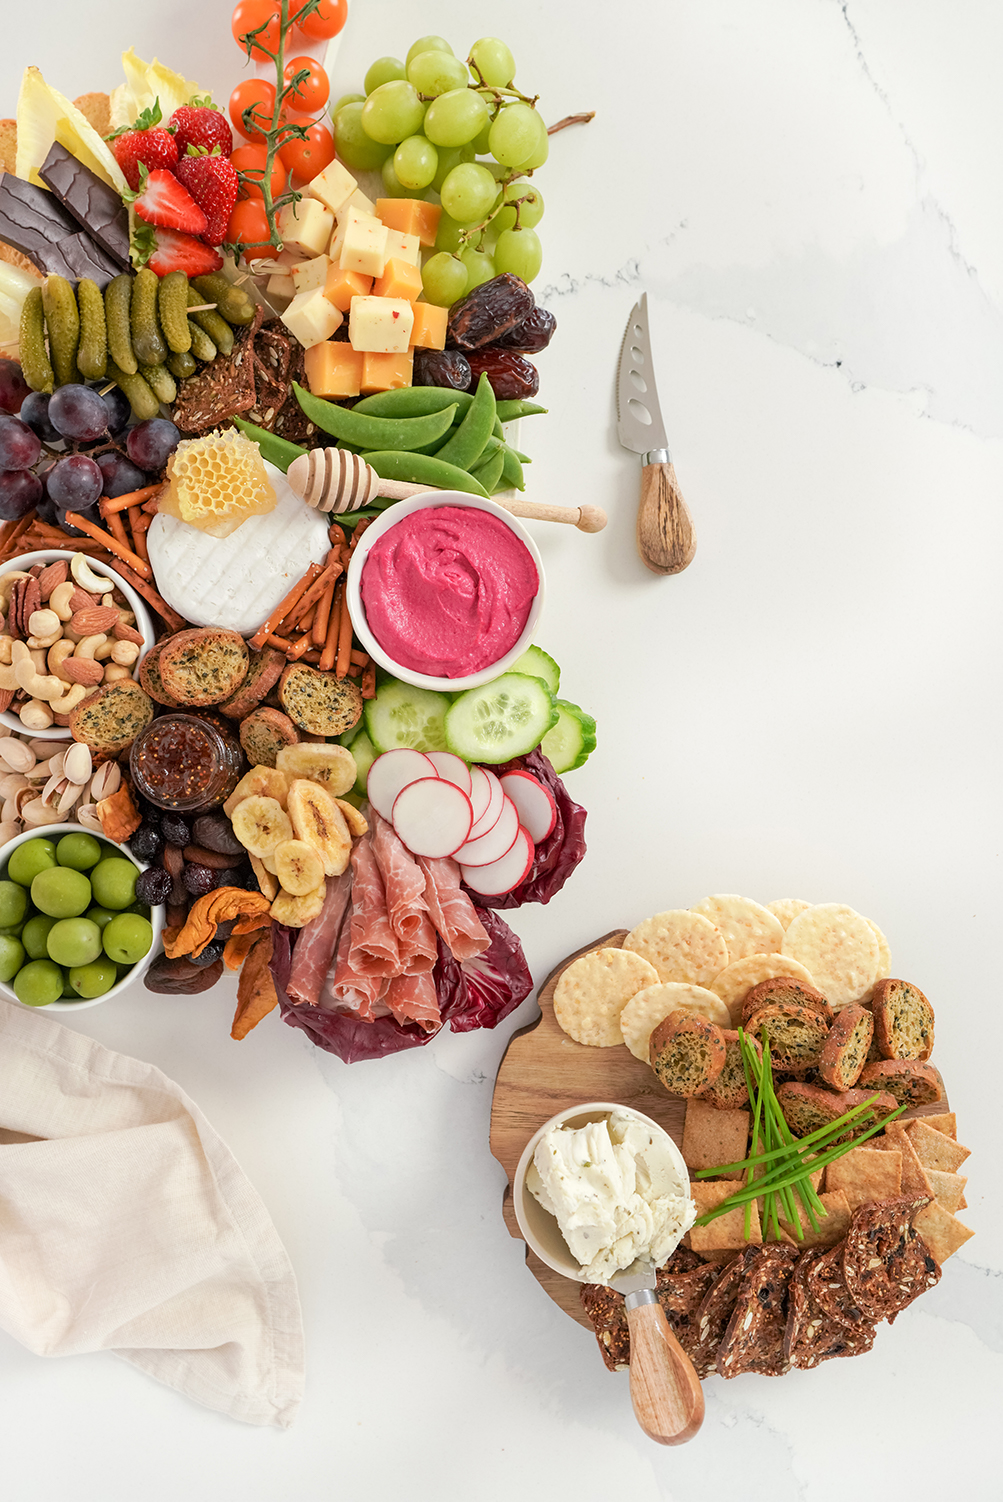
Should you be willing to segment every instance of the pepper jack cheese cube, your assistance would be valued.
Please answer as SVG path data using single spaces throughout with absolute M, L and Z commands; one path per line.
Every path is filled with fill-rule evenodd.
M 362 393 L 367 395 L 380 391 L 406 387 L 412 385 L 413 357 L 410 352 L 404 353 L 383 353 L 367 352 L 362 355 L 363 365 L 361 384 Z
M 352 206 L 347 210 L 343 220 L 344 226 L 338 263 L 342 269 L 355 271 L 375 277 L 381 275 L 385 265 L 387 231 L 380 221 Z
M 315 288 L 308 291 L 296 294 L 281 316 L 281 320 L 304 348 L 308 349 L 329 339 L 344 320 L 343 313 L 324 297 L 324 288 Z
M 393 229 L 388 229 L 386 254 L 387 260 L 394 259 L 402 260 L 414 266 L 420 266 L 420 242 L 417 235 L 406 233 Z
M 337 216 L 345 204 L 357 190 L 357 182 L 340 161 L 334 160 L 319 174 L 308 183 L 305 190 L 307 194 L 318 199 L 327 209 Z
M 414 321 L 411 338 L 411 346 L 443 351 L 445 346 L 448 318 L 448 309 L 425 302 L 416 302 L 413 307 Z
M 296 202 L 287 205 L 280 211 L 277 225 L 279 234 L 286 248 L 298 253 L 303 258 L 317 256 L 325 252 L 333 229 L 334 216 L 317 198 L 303 197 Z
M 305 351 L 304 362 L 307 386 L 311 393 L 323 397 L 337 399 L 361 395 L 364 362 L 366 357 L 363 353 L 352 349 L 351 345 L 343 341 L 327 341 L 313 346 Z
M 353 297 L 369 295 L 373 284 L 373 278 L 356 272 L 344 270 L 333 262 L 329 267 L 325 287 L 325 297 L 343 312 L 348 312 Z
M 325 287 L 330 261 L 326 253 L 295 264 L 289 270 L 295 286 L 295 292 L 301 292 L 311 290 L 316 287 Z
M 354 349 L 370 352 L 393 354 L 407 354 L 414 320 L 412 304 L 405 299 L 384 298 L 375 296 L 362 296 L 352 298 L 350 311 L 349 338 Z
M 421 272 L 417 266 L 395 258 L 387 260 L 383 275 L 374 282 L 372 290 L 374 296 L 390 298 L 401 298 L 414 303 L 422 291 Z
M 434 245 L 442 210 L 440 206 L 416 199 L 381 199 L 376 201 L 376 214 L 387 228 L 409 234 L 417 235 L 422 245 L 429 247 Z
M 343 206 L 341 213 L 348 207 L 356 207 L 359 211 L 378 218 L 375 212 L 375 204 L 360 189 L 356 189 Z
M 295 295 L 296 289 L 292 278 L 284 268 L 273 273 L 269 276 L 265 286 L 265 290 L 268 297 L 274 300 L 282 299 L 289 300 Z

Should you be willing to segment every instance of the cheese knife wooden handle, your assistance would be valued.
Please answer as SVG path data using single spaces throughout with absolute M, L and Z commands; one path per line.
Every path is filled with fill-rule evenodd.
M 649 1438 L 663 1445 L 678 1445 L 686 1442 L 697 1433 L 704 1419 L 704 1398 L 701 1384 L 691 1361 L 668 1326 L 664 1312 L 654 1296 L 634 1304 L 635 1295 L 628 1295 L 625 1302 L 630 1339 L 630 1392 L 635 1415 L 641 1428 Z
M 649 570 L 662 575 L 670 575 L 683 571 L 693 559 L 696 549 L 696 539 L 692 519 L 681 492 L 672 463 L 665 450 L 657 450 L 644 456 L 637 524 L 637 548 L 642 561 Z

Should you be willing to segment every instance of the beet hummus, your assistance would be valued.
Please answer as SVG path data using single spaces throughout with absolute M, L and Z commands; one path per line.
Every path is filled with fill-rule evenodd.
M 528 548 L 500 518 L 479 508 L 447 506 L 418 509 L 393 526 L 372 545 L 362 571 L 360 589 L 369 629 L 387 656 L 408 671 L 444 678 L 459 678 L 482 671 L 500 660 L 515 646 L 524 629 L 539 586 L 538 570 Z

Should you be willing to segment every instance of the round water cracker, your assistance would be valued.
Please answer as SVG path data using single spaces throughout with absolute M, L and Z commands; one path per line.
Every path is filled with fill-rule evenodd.
M 751 899 L 729 894 L 708 896 L 691 909 L 707 918 L 721 931 L 728 949 L 728 964 L 754 954 L 780 952 L 785 930 L 779 919 L 760 904 Z
M 811 973 L 814 985 L 820 990 L 834 1010 L 860 1001 L 866 996 L 878 975 L 880 948 L 874 929 L 867 919 L 846 905 L 831 903 L 814 906 L 793 919 L 784 937 L 782 952 L 784 956 L 800 961 Z
M 872 920 L 866 919 L 867 923 L 873 931 L 878 942 L 879 952 L 877 973 L 875 977 L 876 981 L 888 978 L 891 973 L 891 960 L 890 947 L 886 938 L 882 932 Z
M 730 1027 L 727 1010 L 713 993 L 700 986 L 683 983 L 663 983 L 650 985 L 633 996 L 620 1013 L 620 1026 L 622 1038 L 633 1055 L 644 1063 L 649 1063 L 649 1041 L 653 1029 L 673 1011 L 681 1010 L 700 1015 L 721 1027 Z
M 619 1020 L 624 1005 L 641 989 L 657 983 L 657 973 L 652 965 L 640 955 L 620 948 L 599 948 L 582 956 L 566 968 L 557 982 L 553 1003 L 555 1017 L 560 1027 L 576 1042 L 591 1047 L 609 1047 L 621 1045 L 623 1041 Z
M 670 910 L 644 920 L 634 928 L 624 941 L 624 948 L 640 954 L 654 966 L 659 980 L 666 983 L 683 983 L 701 986 L 709 983 L 728 963 L 728 953 L 725 939 L 711 920 L 690 910 Z
M 767 910 L 774 914 L 780 922 L 782 927 L 786 930 L 793 918 L 800 912 L 809 908 L 812 904 L 801 899 L 791 898 L 783 898 L 766 904 Z
M 787 976 L 812 986 L 816 985 L 812 976 L 803 964 L 777 953 L 762 953 L 749 955 L 731 964 L 717 976 L 711 984 L 711 989 L 727 1006 L 731 1018 L 730 1027 L 735 1028 L 741 1025 L 743 1004 L 748 992 L 762 981 Z

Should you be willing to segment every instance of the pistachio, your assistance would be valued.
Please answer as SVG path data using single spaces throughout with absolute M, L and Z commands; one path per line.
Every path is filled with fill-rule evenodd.
M 34 765 L 37 758 L 35 753 L 28 744 L 15 737 L 0 738 L 0 756 L 11 770 L 25 773 Z
M 78 742 L 73 744 L 66 752 L 63 758 L 62 768 L 65 776 L 73 783 L 81 785 L 87 782 L 91 776 L 93 769 L 93 761 L 90 749 L 87 745 Z

